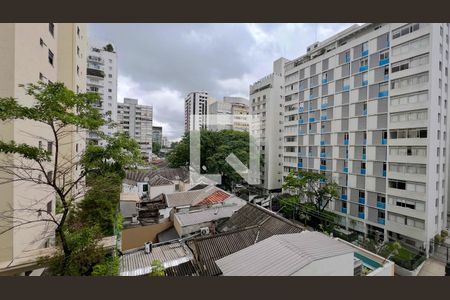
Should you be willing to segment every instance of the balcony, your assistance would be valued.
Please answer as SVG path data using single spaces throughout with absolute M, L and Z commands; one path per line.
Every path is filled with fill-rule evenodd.
M 321 121 L 326 121 L 327 119 L 327 115 L 322 115 L 320 118 Z
M 362 160 L 366 160 L 366 154 L 362 154 Z
M 366 50 L 361 52 L 361 56 L 364 57 L 368 56 L 369 52 L 370 51 Z
M 327 169 L 326 165 L 320 165 L 320 170 L 324 171 L 327 170 Z
M 298 164 L 298 168 L 303 168 L 303 166 L 302 162 L 299 162 Z
M 389 58 L 386 58 L 379 61 L 379 66 L 381 66 L 385 65 L 389 63 Z
M 298 122 L 298 124 L 304 124 L 304 120 L 303 119 L 299 119 Z
M 87 68 L 87 75 L 92 76 L 103 78 L 105 77 L 105 73 L 103 71 L 95 69 L 89 68 Z
M 344 62 L 347 63 L 351 62 L 350 61 L 350 56 L 345 56 Z
M 321 106 L 322 109 L 324 109 L 328 108 L 328 103 L 322 103 Z
M 309 95 L 309 100 L 310 100 L 316 97 L 313 96 L 315 95 Z M 310 109 L 311 111 L 311 108 Z
M 312 123 L 316 121 L 315 117 L 310 117 L 309 119 L 309 123 Z
M 349 144 L 349 140 L 348 139 L 344 139 L 344 141 L 343 139 L 344 145 L 348 145 Z
M 365 219 L 365 214 L 361 212 L 358 213 L 358 218 L 363 219 Z
M 327 84 L 328 82 L 328 80 L 326 79 L 322 79 L 322 84 Z
M 385 170 L 383 170 L 383 177 L 386 177 L 387 175 L 387 171 Z
M 363 116 L 367 116 L 367 110 L 363 110 L 362 114 Z
M 305 135 L 305 132 L 300 130 L 298 132 L 299 135 Z
M 365 204 L 365 197 L 359 197 L 358 202 L 360 204 Z
M 387 145 L 387 139 L 383 138 L 381 142 L 383 146 L 384 145 Z
M 366 175 L 366 169 L 361 169 L 360 172 L 361 175 Z
M 385 219 L 383 218 L 378 218 L 377 221 L 378 224 L 385 225 Z
M 341 200 L 346 201 L 347 201 L 348 197 L 348 195 L 344 194 L 341 195 Z
M 320 155 L 321 158 L 325 158 L 326 157 L 326 153 L 325 152 L 321 152 Z
M 368 80 L 363 80 L 361 84 L 363 86 L 367 86 L 368 84 Z
M 368 70 L 368 66 L 366 65 L 364 66 L 360 66 L 359 71 L 359 72 L 363 72 Z
M 387 97 L 388 95 L 388 91 L 381 91 L 378 93 L 378 97 L 380 98 L 383 97 Z
M 385 209 L 386 205 L 384 202 L 377 201 L 376 207 L 381 209 Z
M 348 173 L 348 167 L 344 167 L 343 170 L 344 173 Z
M 341 208 L 341 213 L 342 213 L 346 214 L 347 212 L 347 208 Z
M 326 132 L 325 128 L 321 128 L 320 133 L 321 131 L 321 134 L 327 133 Z
M 384 76 L 384 81 L 388 81 L 389 80 L 389 76 L 390 75 L 386 74 Z
M 302 113 L 303 111 L 304 113 L 304 107 L 299 107 L 298 112 Z
M 326 144 L 326 141 L 325 140 L 321 140 L 320 143 L 321 147 L 322 146 Z
M 342 91 L 349 91 L 350 87 L 349 85 L 345 85 L 342 87 Z

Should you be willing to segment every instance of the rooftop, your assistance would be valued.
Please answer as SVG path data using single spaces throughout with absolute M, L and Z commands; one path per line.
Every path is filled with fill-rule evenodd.
M 229 206 L 224 206 L 194 211 L 176 213 L 174 216 L 177 219 L 181 226 L 188 226 L 202 223 L 229 217 L 241 208 L 241 206 L 235 205 L 231 205 Z
M 300 233 L 291 234 L 275 235 L 264 240 L 216 261 L 224 276 L 288 276 L 294 274 L 312 262 L 317 260 L 337 256 L 355 252 L 353 248 L 321 233 L 317 232 L 304 231 Z
M 178 180 L 183 181 L 187 181 L 189 178 L 189 172 L 184 168 L 163 168 L 156 170 L 130 170 L 126 171 L 125 180 L 131 183 L 151 181 L 154 176 L 158 176 L 165 179 L 169 181 Z
M 232 196 L 219 188 L 214 186 L 209 186 L 202 189 L 183 192 L 179 192 L 168 194 L 166 194 L 166 201 L 168 207 L 192 206 L 203 205 L 210 205 L 220 203 Z
M 185 244 L 181 242 L 173 242 L 175 243 L 157 244 L 153 245 L 152 250 L 149 254 L 145 253 L 144 247 L 134 249 L 124 252 L 120 259 L 120 270 L 119 272 L 120 276 L 140 276 L 148 274 L 152 271 L 151 265 L 154 260 L 158 260 L 163 264 L 165 268 L 172 268 L 171 271 L 177 273 L 173 268 L 177 268 L 179 266 L 184 268 L 186 263 L 190 263 L 193 257 L 191 252 Z
M 131 202 L 140 202 L 140 199 L 138 194 L 137 193 L 129 192 L 123 192 L 121 193 L 120 194 L 120 201 Z

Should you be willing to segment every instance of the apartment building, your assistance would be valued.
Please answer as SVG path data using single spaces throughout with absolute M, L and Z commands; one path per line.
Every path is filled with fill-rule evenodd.
M 87 56 L 87 91 L 98 93 L 101 98 L 100 102 L 95 106 L 107 121 L 117 122 L 117 83 L 118 79 L 117 54 L 111 43 L 100 41 L 89 41 L 89 52 Z M 92 142 L 99 145 L 103 145 L 107 142 L 101 139 L 95 132 L 89 132 L 87 137 L 89 142 Z M 100 131 L 110 136 L 114 134 L 117 130 L 117 127 L 105 126 L 101 126 Z
M 153 143 L 157 143 L 162 146 L 162 132 L 163 128 L 159 126 L 153 126 L 152 129 L 152 137 Z
M 429 249 L 429 243 L 446 225 L 448 178 L 448 135 L 448 110 L 449 24 L 376 24 L 356 25 L 324 41 L 308 47 L 306 54 L 285 64 L 284 105 L 285 116 L 284 129 L 284 174 L 301 169 L 319 172 L 339 185 L 339 199 L 330 204 L 329 209 L 341 216 L 341 224 L 348 229 L 367 235 L 400 240 L 417 248 Z
M 21 105 L 31 105 L 34 100 L 31 96 L 25 94 L 25 90 L 18 85 L 22 84 L 35 83 L 39 81 L 62 82 L 69 88 L 79 92 L 85 90 L 85 64 L 84 59 L 87 47 L 87 34 L 86 25 L 69 23 L 65 24 L 48 23 L 30 24 L 6 24 L 0 24 L 0 58 L 0 97 L 15 97 Z M 16 181 L 12 175 L 2 173 L 0 179 L 12 181 L 0 184 L 0 213 L 8 214 L 13 210 L 15 220 L 25 220 L 33 222 L 27 225 L 19 226 L 0 235 L 0 262 L 6 262 L 20 257 L 30 251 L 51 246 L 54 242 L 54 228 L 45 222 L 35 222 L 48 215 L 44 214 L 39 215 L 34 212 L 37 208 L 55 214 L 55 194 L 51 189 L 43 185 L 20 181 Z M 26 120 L 15 120 L 10 122 L 0 122 L 0 140 L 5 141 L 12 141 L 36 146 L 41 145 L 54 154 L 54 144 L 53 135 L 49 127 L 37 122 Z M 79 144 L 79 152 L 84 148 L 84 139 L 81 133 L 74 133 L 66 137 L 67 144 L 61 146 L 60 163 L 71 160 L 76 151 L 74 142 Z M 2 229 L 11 227 L 11 221 L 0 217 L 0 225 Z M 52 170 L 54 162 L 54 156 L 51 162 L 43 162 L 43 167 Z M 8 160 L 13 157 L 1 154 L 0 160 Z M 76 176 L 77 170 L 73 170 L 73 174 L 69 172 L 70 176 Z M 33 206 L 33 212 L 23 210 Z M 48 176 L 54 176 L 49 170 Z
M 262 163 L 260 171 L 261 177 L 261 186 L 267 191 L 277 191 L 281 190 L 283 165 L 282 158 L 283 149 L 282 145 L 283 127 L 283 106 L 284 84 L 284 65 L 289 61 L 284 58 L 280 58 L 273 63 L 273 73 L 265 77 L 250 85 L 249 92 L 249 96 L 251 109 L 250 114 L 258 116 L 261 120 L 261 125 L 258 132 L 252 132 L 252 135 L 258 136 L 260 145 L 260 151 L 262 158 Z
M 249 113 L 249 100 L 241 97 L 224 97 L 223 100 L 208 101 L 208 125 L 207 123 L 208 130 L 212 130 L 217 131 L 226 129 L 240 131 L 247 131 L 248 133 L 249 127 L 248 117 Z
M 191 92 L 186 96 L 185 101 L 185 133 L 194 130 L 207 129 L 207 124 L 208 104 L 208 93 L 203 91 L 197 92 Z
M 143 105 L 139 105 L 137 99 L 124 98 L 124 103 L 118 103 L 117 113 L 118 119 L 118 131 L 125 133 L 136 140 L 140 146 L 141 150 L 141 155 L 144 160 L 147 161 L 151 160 L 152 154 L 152 129 L 153 111 L 152 106 Z

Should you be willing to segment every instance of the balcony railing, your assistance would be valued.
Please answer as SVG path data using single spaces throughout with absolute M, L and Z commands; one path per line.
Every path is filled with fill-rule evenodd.
M 347 208 L 341 208 L 341 213 L 345 213 L 346 215 L 347 211 Z
M 344 167 L 343 170 L 344 173 L 348 173 L 348 167 Z
M 378 218 L 377 220 L 377 224 L 378 223 L 382 225 L 385 225 L 385 219 L 383 218 Z
M 322 109 L 324 109 L 328 108 L 328 103 L 322 103 L 321 106 Z
M 385 209 L 386 206 L 384 202 L 377 201 L 377 205 L 376 203 L 377 208 L 384 209 Z
M 344 145 L 348 145 L 349 144 L 349 140 L 348 139 L 344 139 L 343 141 Z
M 350 87 L 349 85 L 344 85 L 342 89 L 344 91 L 349 91 Z
M 381 66 L 385 65 L 389 63 L 389 58 L 384 58 L 386 59 L 381 59 L 379 62 L 379 66 Z
M 361 52 L 361 56 L 364 57 L 368 56 L 369 52 L 370 51 L 366 50 Z
M 323 115 L 320 117 L 321 121 L 326 121 L 327 119 L 327 115 Z
M 387 139 L 383 138 L 382 139 L 381 143 L 384 145 L 387 145 Z
M 309 120 L 310 123 L 312 123 L 316 121 L 315 117 L 310 117 Z
M 387 97 L 388 95 L 388 91 L 381 91 L 378 93 L 378 97 L 380 98 L 383 97 Z
M 360 72 L 367 71 L 368 70 L 368 66 L 366 65 L 364 66 L 360 66 L 359 70 Z
M 365 198 L 363 197 L 359 197 L 358 202 L 360 204 L 365 204 Z
M 361 175 L 366 175 L 366 169 L 361 169 L 360 172 Z
M 360 219 L 365 219 L 365 214 L 360 212 L 359 211 L 358 216 Z
M 327 169 L 326 165 L 320 165 L 320 170 L 327 170 Z
M 341 200 L 346 201 L 348 198 L 349 197 L 345 194 L 342 194 L 341 196 Z

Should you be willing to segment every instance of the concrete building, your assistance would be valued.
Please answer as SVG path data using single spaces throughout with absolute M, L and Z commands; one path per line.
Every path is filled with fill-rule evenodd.
M 162 134 L 163 128 L 159 126 L 153 126 L 152 129 L 152 137 L 153 143 L 157 143 L 162 147 L 163 144 L 162 139 Z
M 254 135 L 259 135 L 260 141 L 260 152 L 262 156 L 263 163 L 261 166 L 261 186 L 268 191 L 280 191 L 282 183 L 282 152 L 283 110 L 284 65 L 288 60 L 284 58 L 280 58 L 273 63 L 273 73 L 250 85 L 250 95 L 251 115 L 255 115 L 261 118 L 261 126 L 258 132 L 253 132 Z
M 355 25 L 322 42 L 316 43 L 308 47 L 306 54 L 285 64 L 284 105 L 284 174 L 301 169 L 320 172 L 339 185 L 340 200 L 332 202 L 328 208 L 343 217 L 342 225 L 363 235 L 376 236 L 389 240 L 400 240 L 411 246 L 428 250 L 430 242 L 446 225 L 448 178 L 448 143 L 447 130 L 448 106 L 449 24 L 404 23 L 400 24 L 377 24 Z
M 118 119 L 118 130 L 127 134 L 138 142 L 140 146 L 143 159 L 149 161 L 152 154 L 152 129 L 153 111 L 152 106 L 143 105 L 139 105 L 137 99 L 125 98 L 123 103 L 119 103 L 117 111 Z
M 197 92 L 191 92 L 186 96 L 185 101 L 185 133 L 194 130 L 206 129 L 207 125 L 207 119 L 206 115 L 208 114 L 208 93 L 203 91 Z
M 31 24 L 0 24 L 0 38 L 2 42 L 0 48 L 0 97 L 15 97 L 21 105 L 32 105 L 34 99 L 30 96 L 25 94 L 25 90 L 18 85 L 41 81 L 62 82 L 69 88 L 76 92 L 84 92 L 86 87 L 85 78 L 85 59 L 87 47 L 87 31 L 86 25 L 69 23 L 65 24 L 47 23 Z M 12 175 L 2 173 L 0 178 L 9 182 L 0 184 L 0 213 L 7 215 L 13 210 L 15 220 L 25 220 L 34 222 L 30 224 L 16 227 L 0 235 L 0 262 L 17 260 L 34 251 L 51 246 L 54 242 L 54 228 L 46 222 L 36 222 L 47 214 L 38 215 L 22 209 L 28 208 L 39 209 L 55 214 L 55 195 L 52 190 L 44 185 L 20 181 L 16 181 Z M 43 163 L 44 168 L 52 169 L 54 162 L 54 137 L 49 127 L 37 122 L 26 120 L 15 120 L 10 122 L 0 122 L 0 139 L 6 142 L 14 140 L 17 144 L 24 143 L 35 146 L 41 145 L 52 152 L 52 161 Z M 84 138 L 75 133 L 66 137 L 67 145 L 61 146 L 59 160 L 63 164 L 84 148 Z M 7 228 L 12 225 L 10 221 L 0 218 L 0 228 Z M 67 170 L 70 177 L 76 176 L 76 170 Z M 10 159 L 13 157 L 1 154 L 0 160 Z
M 87 91 L 96 92 L 101 96 L 101 101 L 96 106 L 101 114 L 104 116 L 105 120 L 117 122 L 117 83 L 118 79 L 117 54 L 111 44 L 107 42 L 97 41 L 89 41 L 89 52 L 86 58 L 87 62 Z M 93 142 L 100 145 L 104 145 L 106 141 L 101 139 L 95 132 L 90 132 L 87 137 L 89 141 Z M 103 126 L 99 129 L 104 133 L 111 136 L 117 131 L 117 129 L 109 126 Z
M 249 102 L 247 99 L 239 97 L 224 97 L 222 101 L 218 100 L 214 101 L 208 101 L 208 130 L 212 130 L 215 131 L 229 129 L 239 131 L 249 131 L 249 124 L 247 117 L 249 114 Z

